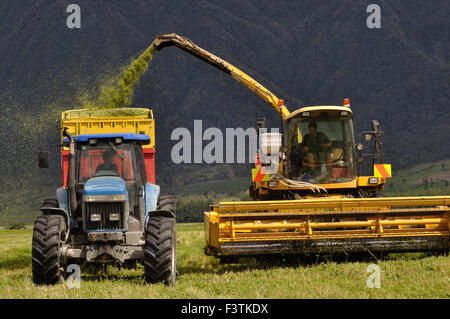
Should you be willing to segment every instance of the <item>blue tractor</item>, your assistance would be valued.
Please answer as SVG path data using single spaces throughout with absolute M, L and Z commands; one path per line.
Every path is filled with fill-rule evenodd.
M 177 273 L 177 248 L 175 199 L 172 195 L 160 196 L 160 187 L 149 182 L 147 178 L 146 162 L 142 147 L 150 142 L 150 136 L 145 134 L 125 133 L 90 134 L 72 136 L 68 129 L 63 128 L 63 148 L 68 148 L 67 175 L 67 185 L 56 190 L 56 198 L 46 199 L 40 209 L 43 214 L 37 218 L 34 225 L 32 245 L 32 270 L 34 283 L 40 285 L 50 285 L 62 282 L 66 274 L 66 267 L 71 264 L 93 263 L 97 265 L 115 265 L 119 267 L 136 267 L 137 263 L 143 264 L 146 281 L 152 283 L 163 282 L 168 285 L 174 285 Z M 42 151 L 39 156 L 39 167 L 49 168 L 48 151 Z

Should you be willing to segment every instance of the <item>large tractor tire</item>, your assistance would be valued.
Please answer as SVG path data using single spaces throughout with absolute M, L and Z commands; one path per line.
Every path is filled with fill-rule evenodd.
M 172 212 L 175 217 L 176 217 L 175 200 L 174 196 L 172 195 L 163 195 L 165 196 L 160 196 L 157 206 L 157 210 L 163 210 Z
M 58 201 L 56 198 L 49 198 L 44 200 L 42 205 L 40 206 L 43 207 L 52 207 L 57 208 L 59 206 Z
M 155 283 L 164 282 L 165 285 L 174 286 L 177 274 L 177 249 L 176 226 L 176 221 L 174 217 L 158 215 L 149 218 L 145 233 L 144 258 L 145 278 L 148 283 Z M 175 217 L 175 202 L 173 196 L 165 196 L 160 198 L 157 210 L 163 210 L 172 213 Z
M 61 269 L 60 257 L 61 251 L 61 245 L 65 237 L 65 222 L 62 216 L 54 215 L 41 215 L 36 220 L 34 225 L 32 243 L 32 266 L 33 282 L 38 285 L 53 285 L 62 282 L 63 276 Z

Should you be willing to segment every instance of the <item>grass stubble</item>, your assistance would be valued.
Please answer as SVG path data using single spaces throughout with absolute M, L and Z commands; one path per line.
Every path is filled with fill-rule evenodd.
M 203 254 L 204 239 L 202 223 L 195 224 L 177 224 L 178 236 L 180 241 L 178 247 L 178 267 L 179 275 L 175 288 L 166 287 L 162 284 L 146 284 L 143 278 L 143 267 L 139 265 L 136 269 L 119 269 L 109 266 L 106 273 L 89 266 L 82 266 L 81 289 L 69 289 L 66 284 L 54 286 L 35 286 L 31 279 L 31 228 L 14 230 L 0 229 L 0 298 L 137 298 L 253 298 L 257 299 L 272 298 L 450 298 L 450 258 L 446 256 L 427 256 L 423 254 L 397 254 L 378 261 L 381 271 L 381 288 L 367 288 L 366 281 L 368 276 L 367 267 L 373 260 L 352 260 L 342 261 L 318 259 L 306 261 L 277 261 L 257 262 L 251 259 L 247 259 L 238 264 L 220 264 L 218 260 Z

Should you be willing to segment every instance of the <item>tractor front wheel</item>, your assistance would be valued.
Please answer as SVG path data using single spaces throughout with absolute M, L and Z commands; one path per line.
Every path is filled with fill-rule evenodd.
M 61 258 L 61 245 L 65 237 L 65 223 L 62 216 L 54 215 L 41 215 L 36 220 L 34 225 L 32 243 L 32 266 L 33 282 L 38 285 L 52 285 L 60 283 L 63 279 L 61 269 L 60 256 Z
M 148 283 L 156 283 L 163 282 L 167 285 L 174 286 L 177 274 L 177 248 L 176 225 L 176 221 L 174 217 L 156 215 L 158 216 L 150 216 L 145 232 L 144 258 L 145 278 Z M 171 213 L 175 217 L 175 199 L 171 196 L 165 196 L 164 198 L 160 198 L 157 210 L 163 210 Z
M 163 282 L 167 285 L 174 286 L 176 277 L 177 255 L 177 243 L 175 227 L 175 219 L 163 216 L 157 216 L 149 218 L 145 236 L 144 259 L 145 277 L 147 282 L 152 283 L 156 283 Z

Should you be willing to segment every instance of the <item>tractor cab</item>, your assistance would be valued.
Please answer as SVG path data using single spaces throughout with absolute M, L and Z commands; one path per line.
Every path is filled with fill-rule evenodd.
M 305 107 L 291 114 L 286 121 L 283 139 L 283 146 L 286 151 L 287 169 L 286 176 L 293 180 L 298 180 L 315 184 L 345 183 L 356 179 L 355 160 L 355 148 L 352 113 L 349 107 L 342 106 L 318 106 L 316 107 Z
M 143 152 L 141 146 L 150 143 L 150 136 L 142 134 L 119 133 L 117 134 L 90 134 L 74 136 L 73 140 L 75 145 L 74 176 L 77 204 L 77 210 L 73 212 L 74 217 L 84 225 L 83 230 L 87 232 L 104 230 L 113 231 L 128 231 L 129 223 L 140 224 L 140 206 L 138 194 L 142 193 L 147 179 Z M 69 139 L 64 139 L 63 143 L 69 146 Z M 135 230 L 142 228 L 137 226 Z

